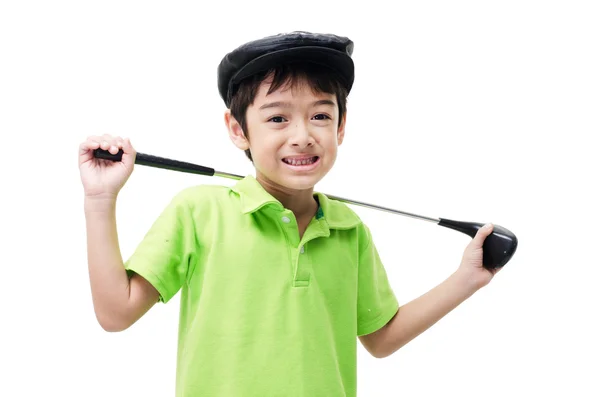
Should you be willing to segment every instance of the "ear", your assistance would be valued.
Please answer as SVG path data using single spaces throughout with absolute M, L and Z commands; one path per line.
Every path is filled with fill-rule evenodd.
M 224 120 L 227 128 L 229 136 L 234 145 L 240 149 L 245 150 L 249 149 L 249 144 L 248 140 L 245 136 L 241 126 L 237 120 L 231 115 L 230 109 L 227 109 L 224 115 Z
M 341 145 L 345 136 L 346 117 L 347 113 L 346 113 L 342 116 L 342 120 L 338 129 L 337 136 L 338 146 Z

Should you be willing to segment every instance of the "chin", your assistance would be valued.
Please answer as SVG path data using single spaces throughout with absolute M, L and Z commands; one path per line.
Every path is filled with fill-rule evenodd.
M 303 175 L 305 176 L 292 175 L 281 173 L 273 173 L 269 175 L 265 175 L 269 180 L 278 185 L 287 189 L 294 190 L 308 190 L 313 189 L 316 184 L 322 179 L 322 175 Z
M 286 189 L 302 191 L 314 189 L 315 185 L 322 180 L 325 175 L 322 173 L 316 173 L 305 175 L 295 175 L 288 172 L 281 172 L 275 171 L 268 173 L 263 173 L 263 177 L 275 184 L 280 186 Z
M 315 185 L 322 179 L 320 178 L 317 179 L 315 178 L 301 180 L 297 180 L 294 178 L 289 178 L 283 182 L 287 188 L 301 191 L 314 189 Z

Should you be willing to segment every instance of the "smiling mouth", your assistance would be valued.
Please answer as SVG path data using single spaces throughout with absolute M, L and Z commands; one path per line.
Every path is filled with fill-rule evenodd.
M 319 158 L 318 156 L 314 156 L 312 157 L 300 159 L 288 158 L 281 159 L 284 163 L 294 166 L 310 165 L 316 162 Z

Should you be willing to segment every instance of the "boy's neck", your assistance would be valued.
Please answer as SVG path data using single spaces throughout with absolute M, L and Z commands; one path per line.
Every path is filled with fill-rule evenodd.
M 257 175 L 256 179 L 266 191 L 279 201 L 286 208 L 293 212 L 297 219 L 301 219 L 312 218 L 316 213 L 319 205 L 313 195 L 314 191 L 313 188 L 301 191 L 288 189 L 277 185 L 272 182 L 267 180 L 259 175 Z

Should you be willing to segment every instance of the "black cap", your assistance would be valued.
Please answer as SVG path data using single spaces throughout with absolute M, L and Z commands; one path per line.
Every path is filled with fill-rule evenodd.
M 240 81 L 254 74 L 267 70 L 276 65 L 298 61 L 315 63 L 333 69 L 339 73 L 346 88 L 350 93 L 354 80 L 354 64 L 351 58 L 354 45 L 350 39 L 332 34 L 322 34 L 299 31 L 274 35 L 246 43 L 229 53 L 223 58 L 218 67 L 218 91 L 228 107 Z

